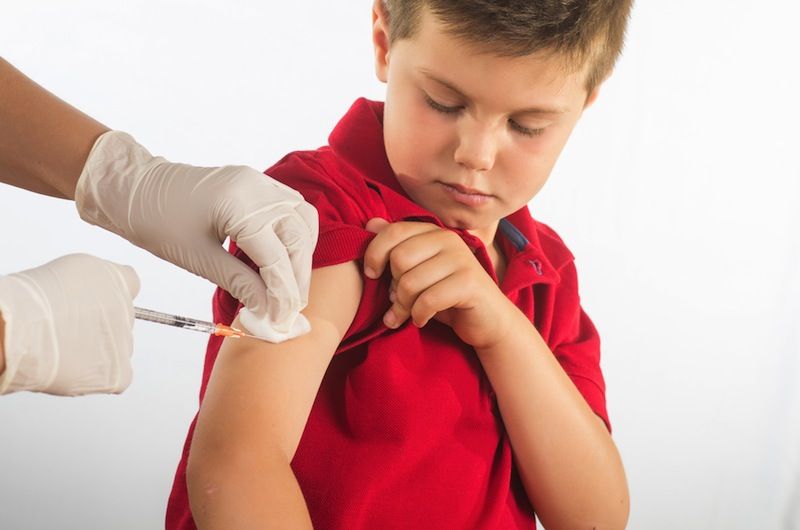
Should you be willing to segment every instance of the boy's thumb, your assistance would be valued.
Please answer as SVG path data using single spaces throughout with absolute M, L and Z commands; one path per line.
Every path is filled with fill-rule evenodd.
M 379 217 L 376 217 L 371 219 L 366 223 L 365 228 L 368 231 L 375 233 L 377 233 L 390 224 L 387 220 Z

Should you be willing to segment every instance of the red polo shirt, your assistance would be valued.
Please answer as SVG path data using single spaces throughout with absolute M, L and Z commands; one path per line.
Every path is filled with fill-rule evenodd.
M 365 279 L 364 293 L 354 321 L 336 352 L 322 382 L 292 465 L 302 490 L 315 528 L 358 529 L 418 528 L 534 528 L 534 514 L 514 467 L 510 445 L 489 383 L 472 348 L 460 340 L 450 328 L 434 320 L 420 330 L 409 322 L 394 331 L 382 325 L 382 316 L 389 307 L 389 275 L 376 280 Z M 317 268 L 362 258 L 373 235 L 362 228 L 372 216 L 392 221 L 417 220 L 442 224 L 434 215 L 412 202 L 398 184 L 388 162 L 383 145 L 382 104 L 359 99 L 331 133 L 328 146 L 312 151 L 290 153 L 265 173 L 298 190 L 319 212 L 320 234 L 312 265 Z M 608 424 L 597 332 L 580 305 L 573 256 L 552 229 L 532 219 L 525 207 L 500 222 L 500 242 L 508 263 L 501 289 L 534 324 L 591 408 Z M 186 462 L 195 422 L 191 424 L 167 511 L 167 529 L 193 529 L 186 487 Z M 229 324 L 241 305 L 226 292 L 218 288 L 213 299 L 214 321 Z M 457 230 L 487 271 L 497 280 L 486 249 L 478 238 Z M 222 339 L 210 338 L 201 391 L 201 401 Z M 247 256 L 231 244 L 232 253 L 252 265 Z

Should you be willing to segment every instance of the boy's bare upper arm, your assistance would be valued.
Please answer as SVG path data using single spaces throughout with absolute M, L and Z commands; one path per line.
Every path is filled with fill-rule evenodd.
M 200 412 L 194 437 L 192 453 L 228 449 L 235 443 L 238 448 L 259 450 L 270 447 L 284 451 L 289 462 L 293 457 L 323 376 L 338 345 L 352 322 L 361 297 L 363 285 L 356 261 L 313 270 L 308 305 L 303 312 L 311 324 L 311 332 L 278 345 L 251 339 L 226 339 L 216 360 Z

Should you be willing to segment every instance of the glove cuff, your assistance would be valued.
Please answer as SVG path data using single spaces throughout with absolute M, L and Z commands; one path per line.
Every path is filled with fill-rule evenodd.
M 127 239 L 131 239 L 133 232 L 128 221 L 130 200 L 141 178 L 148 168 L 162 159 L 156 159 L 129 134 L 119 131 L 107 131 L 98 138 L 91 150 L 77 183 L 75 193 L 75 203 L 80 216 L 86 222 L 102 227 Z
M 52 311 L 43 293 L 33 284 L 25 279 L 24 275 L 19 273 L 0 277 L 0 311 L 5 324 L 5 355 L 6 367 L 4 372 L 0 377 L 0 394 L 25 390 L 34 391 L 43 391 L 52 383 L 58 371 L 59 363 L 59 354 L 55 331 L 52 325 Z

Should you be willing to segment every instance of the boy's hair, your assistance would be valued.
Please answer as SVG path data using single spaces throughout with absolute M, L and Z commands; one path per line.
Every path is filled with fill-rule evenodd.
M 421 12 L 426 8 L 455 36 L 478 46 L 481 50 L 503 56 L 523 56 L 542 51 L 560 54 L 567 59 L 567 65 L 576 69 L 589 65 L 585 88 L 590 92 L 609 75 L 622 49 L 627 22 L 633 0 L 382 0 L 389 23 L 390 42 L 412 37 L 417 29 Z

